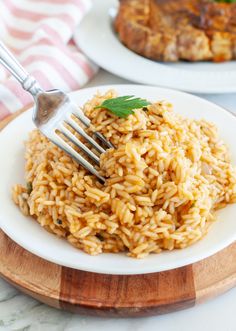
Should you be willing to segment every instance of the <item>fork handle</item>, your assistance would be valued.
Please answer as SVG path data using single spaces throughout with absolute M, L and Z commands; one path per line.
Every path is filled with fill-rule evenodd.
M 26 71 L 2 41 L 0 41 L 0 63 L 18 80 L 21 84 L 24 89 L 32 94 L 34 98 L 38 93 L 43 91 L 39 84 L 33 76 L 29 75 Z

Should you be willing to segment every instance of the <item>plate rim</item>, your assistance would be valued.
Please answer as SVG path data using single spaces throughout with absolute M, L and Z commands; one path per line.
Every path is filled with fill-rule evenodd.
M 107 56 L 104 61 L 101 56 L 107 53 L 105 52 L 100 56 L 96 55 L 98 54 L 97 49 L 92 40 L 92 38 L 86 38 L 86 31 L 84 31 L 84 25 L 89 18 L 96 13 L 97 8 L 104 9 L 103 18 L 105 21 L 110 19 L 108 15 L 105 15 L 105 8 L 107 11 L 112 6 L 112 2 L 109 0 L 94 0 L 93 3 L 94 4 L 90 10 L 85 16 L 77 27 L 74 34 L 74 40 L 77 45 L 88 57 L 102 68 L 118 76 L 137 83 L 160 87 L 180 90 L 192 93 L 209 94 L 224 94 L 236 92 L 236 71 L 234 72 L 233 81 L 235 78 L 235 84 L 230 83 L 226 86 L 222 85 L 216 87 L 212 87 L 207 84 L 198 83 L 195 87 L 188 87 L 189 80 L 182 79 L 182 86 L 178 88 L 178 83 L 173 84 L 171 75 L 173 75 L 177 78 L 179 73 L 189 75 L 190 71 L 182 69 L 172 69 L 172 72 L 168 74 L 171 68 L 167 65 L 160 63 L 156 63 L 156 72 L 159 70 L 169 75 L 169 83 L 157 82 L 149 82 L 149 78 L 144 78 L 135 76 L 128 70 L 124 70 L 122 67 L 110 65 Z M 130 63 L 134 61 L 138 64 L 142 64 L 143 67 L 150 68 L 150 63 L 153 63 L 153 61 L 135 53 L 127 48 L 120 42 L 117 43 L 117 39 L 111 29 L 109 29 L 109 33 L 110 37 L 109 42 L 116 42 L 119 46 L 120 52 L 124 51 L 130 60 Z M 104 34 L 104 29 L 101 28 L 101 24 L 97 24 L 94 31 L 101 36 Z M 221 73 L 225 75 L 232 74 L 232 70 L 229 70 Z M 116 56 L 116 52 L 114 52 L 112 47 L 110 47 L 109 52 L 113 52 L 112 56 Z M 191 75 L 198 75 L 199 71 L 193 71 Z M 217 80 L 221 83 L 220 76 Z M 204 77 L 198 77 L 201 79 L 205 78 L 206 74 Z M 124 55 L 121 59 L 124 60 Z M 191 81 L 196 80 L 192 78 Z M 116 0 L 113 0 L 115 4 Z

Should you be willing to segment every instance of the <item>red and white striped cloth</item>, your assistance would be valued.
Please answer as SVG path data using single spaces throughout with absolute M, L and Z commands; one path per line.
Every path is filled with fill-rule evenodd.
M 90 0 L 0 0 L 0 38 L 12 51 L 20 62 L 40 83 L 44 89 L 59 88 L 65 91 L 75 90 L 83 86 L 96 73 L 97 67 L 86 58 L 74 45 L 71 39 L 76 26 L 90 7 Z M 5 119 L 8 115 L 32 102 L 31 96 L 21 88 L 21 85 L 0 65 L 0 120 Z

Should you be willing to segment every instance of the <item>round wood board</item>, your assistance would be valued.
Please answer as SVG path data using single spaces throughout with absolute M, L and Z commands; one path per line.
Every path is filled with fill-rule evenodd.
M 141 275 L 132 275 L 124 276 L 99 274 L 81 271 L 57 265 L 42 259 L 25 250 L 14 242 L 0 230 L 0 275 L 9 282 L 22 291 L 51 306 L 77 313 L 104 316 L 128 317 L 157 315 L 179 310 L 190 307 L 223 293 L 236 285 L 236 243 L 213 256 L 191 265 L 164 272 Z M 0 123 L 0 130 L 15 117 L 15 115 Z

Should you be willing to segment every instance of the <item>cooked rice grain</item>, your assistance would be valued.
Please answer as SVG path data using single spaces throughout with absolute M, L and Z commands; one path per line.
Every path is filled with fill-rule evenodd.
M 138 110 L 126 119 L 119 118 L 104 109 L 93 109 L 107 99 L 116 97 L 115 91 L 109 91 L 104 95 L 97 95 L 83 106 L 85 113 L 91 119 L 92 127 L 104 134 L 117 148 L 111 149 L 101 156 L 101 173 L 108 178 L 103 187 L 96 178 L 88 173 L 43 136 L 36 129 L 31 133 L 26 145 L 26 181 L 33 190 L 29 193 L 26 188 L 17 184 L 13 189 L 13 199 L 24 215 L 31 215 L 47 230 L 67 239 L 72 245 L 92 255 L 96 255 L 105 252 L 117 252 L 126 251 L 130 257 L 142 258 L 153 252 L 158 254 L 162 249 L 169 250 L 186 247 L 201 239 L 207 232 L 214 219 L 214 211 L 236 201 L 236 169 L 231 166 L 228 150 L 218 136 L 216 126 L 203 120 L 199 121 L 185 118 L 173 112 L 170 104 L 166 102 L 158 102 L 148 106 L 148 111 Z

